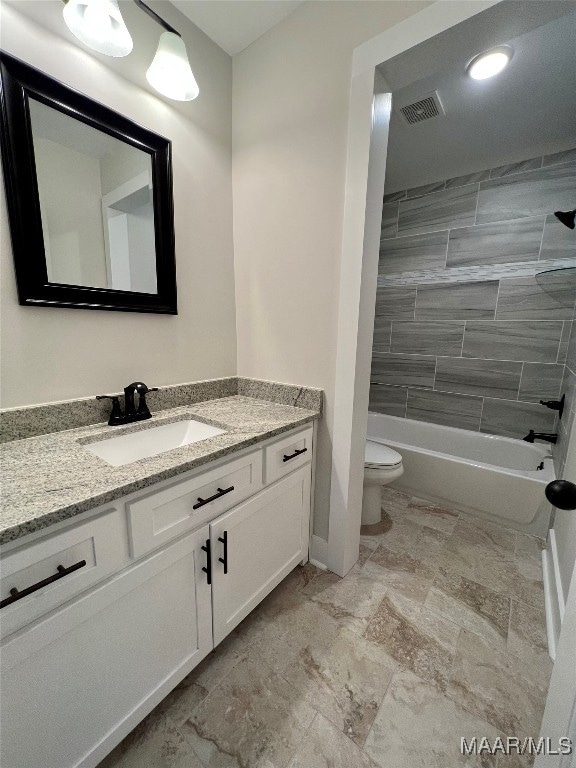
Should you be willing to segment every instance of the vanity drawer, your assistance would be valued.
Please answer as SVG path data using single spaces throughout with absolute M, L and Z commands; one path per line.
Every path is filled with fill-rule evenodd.
M 296 469 L 310 462 L 312 455 L 312 445 L 313 429 L 310 427 L 295 434 L 293 433 L 265 448 L 265 481 L 267 485 L 272 483 Z
M 5 637 L 63 604 L 83 591 L 122 568 L 129 561 L 125 520 L 119 509 L 112 509 L 97 517 L 3 555 L 0 565 L 0 597 L 2 601 L 11 598 L 11 589 L 15 588 L 20 592 L 39 586 L 24 597 L 3 606 L 0 610 L 0 637 Z
M 258 450 L 187 479 L 179 481 L 127 504 L 129 537 L 132 556 L 137 558 L 176 537 L 203 524 L 262 489 L 262 451 Z

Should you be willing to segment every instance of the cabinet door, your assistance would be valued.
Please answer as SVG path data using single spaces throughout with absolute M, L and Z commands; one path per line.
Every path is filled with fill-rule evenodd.
M 2 710 L 0 764 L 9 768 L 93 768 L 212 649 L 211 614 L 211 590 L 202 567 L 206 565 L 206 555 L 201 549 L 209 533 L 207 526 L 119 574 L 110 581 L 4 643 L 1 659 Z
M 212 555 L 212 587 L 214 644 L 218 644 L 307 554 L 309 537 L 310 485 L 310 466 L 296 472 L 220 517 L 210 525 L 210 535 Z

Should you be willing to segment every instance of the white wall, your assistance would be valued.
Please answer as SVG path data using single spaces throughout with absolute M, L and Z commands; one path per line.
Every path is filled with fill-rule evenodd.
M 331 449 L 339 287 L 345 179 L 348 105 L 354 48 L 431 3 L 425 2 L 317 2 L 311 0 L 234 58 L 233 124 L 234 231 L 239 375 L 317 386 L 326 390 L 326 417 L 320 425 L 314 532 L 326 539 L 328 531 Z
M 0 193 L 1 321 L 2 345 L 2 407 L 9 407 L 61 400 L 119 390 L 131 380 L 145 380 L 151 387 L 235 374 L 236 370 L 235 311 L 232 230 L 231 157 L 231 58 L 190 23 L 185 29 L 188 47 L 202 54 L 200 96 L 186 108 L 186 114 L 118 75 L 118 61 L 112 67 L 73 44 L 33 23 L 8 4 L 1 3 L 2 49 L 172 140 L 174 180 L 176 248 L 179 316 L 66 309 L 22 307 L 18 306 L 4 193 Z M 151 34 L 156 35 L 155 25 L 150 21 Z M 61 3 L 54 3 L 57 12 L 61 14 Z
M 33 141 L 44 237 L 48 242 L 51 257 L 48 274 L 50 281 L 104 288 L 107 284 L 102 214 L 99 160 L 52 141 L 42 138 Z

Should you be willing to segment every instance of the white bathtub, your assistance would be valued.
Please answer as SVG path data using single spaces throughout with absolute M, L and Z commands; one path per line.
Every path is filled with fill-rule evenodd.
M 391 446 L 403 456 L 404 476 L 391 484 L 393 488 L 501 523 L 507 527 L 544 537 L 548 529 L 551 509 L 543 494 L 546 484 L 555 478 L 550 444 L 531 444 L 518 440 L 373 413 L 368 413 L 368 438 Z M 543 469 L 536 468 L 543 462 Z

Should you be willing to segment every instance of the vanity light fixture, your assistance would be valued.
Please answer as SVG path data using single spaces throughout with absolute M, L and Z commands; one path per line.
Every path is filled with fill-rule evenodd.
M 133 46 L 132 39 L 119 10 L 117 0 L 63 0 L 66 4 L 63 12 L 65 21 L 68 27 L 79 40 L 89 47 L 103 54 L 117 57 L 129 55 Z M 171 99 L 182 101 L 194 100 L 200 92 L 190 66 L 185 45 L 179 32 L 170 25 L 141 0 L 134 0 L 135 4 L 165 30 L 161 35 L 155 56 L 146 74 L 146 78 L 155 90 Z
M 117 0 L 68 0 L 63 10 L 64 20 L 71 32 L 85 45 L 105 55 L 116 57 L 122 57 L 127 55 L 132 51 L 133 41 L 121 15 L 118 5 Z
M 466 70 L 469 76 L 476 80 L 483 80 L 494 76 L 499 73 L 507 66 L 513 55 L 513 49 L 507 45 L 503 45 L 482 53 L 474 57 L 467 65 Z

